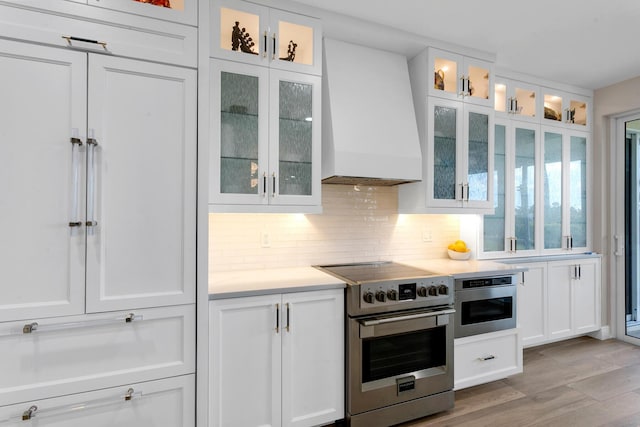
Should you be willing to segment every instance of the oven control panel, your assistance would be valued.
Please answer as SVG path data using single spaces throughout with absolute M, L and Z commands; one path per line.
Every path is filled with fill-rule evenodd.
M 453 279 L 447 275 L 427 278 L 388 281 L 377 283 L 360 284 L 360 307 L 365 308 L 377 306 L 408 305 L 433 306 L 437 305 L 450 304 L 453 302 L 454 284 Z

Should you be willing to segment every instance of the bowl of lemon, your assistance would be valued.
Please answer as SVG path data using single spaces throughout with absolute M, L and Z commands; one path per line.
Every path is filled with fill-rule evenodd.
M 451 259 L 456 260 L 468 260 L 471 255 L 471 250 L 467 246 L 465 242 L 461 240 L 458 240 L 448 246 L 448 255 Z

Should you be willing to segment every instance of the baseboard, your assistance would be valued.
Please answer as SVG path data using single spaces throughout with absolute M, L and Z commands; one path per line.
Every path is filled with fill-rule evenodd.
M 589 336 L 600 340 L 604 340 L 613 338 L 615 337 L 611 334 L 611 330 L 609 326 L 610 325 L 605 325 L 600 328 L 600 329 L 589 334 Z

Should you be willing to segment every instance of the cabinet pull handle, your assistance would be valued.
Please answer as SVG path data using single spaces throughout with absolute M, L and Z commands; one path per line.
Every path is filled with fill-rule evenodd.
M 290 304 L 288 303 L 286 303 L 286 313 L 287 317 L 286 330 L 288 332 L 290 332 Z
M 521 272 L 522 278 L 522 284 L 524 287 L 525 283 L 525 272 L 523 271 Z
M 264 44 L 263 42 L 263 58 L 266 58 L 267 56 L 267 49 L 268 51 L 267 45 L 267 41 L 268 33 L 265 29 L 263 37 Z
M 573 240 L 572 236 L 569 236 L 569 249 L 573 249 Z
M 33 322 L 24 324 L 20 332 L 12 332 L 0 335 L 1 336 L 32 334 L 36 332 L 45 332 L 66 330 L 73 329 L 87 329 L 93 327 L 115 324 L 130 323 L 137 321 L 143 320 L 143 316 L 130 313 L 127 316 L 110 319 L 104 319 L 83 321 L 54 324 L 41 325 L 37 322 Z
M 75 41 L 87 43 L 96 44 L 102 46 L 104 50 L 107 50 L 107 42 L 89 39 L 77 37 L 66 35 L 62 35 L 61 37 L 66 40 L 69 46 L 73 46 L 72 42 Z
M 71 221 L 68 223 L 69 227 L 78 227 L 82 225 L 82 223 L 79 219 L 78 210 L 79 212 L 80 184 L 80 172 L 79 149 L 83 144 L 81 140 L 77 136 L 78 129 L 73 129 L 72 132 L 73 136 L 70 138 L 72 163 L 72 180 L 71 203 Z
M 276 308 L 276 324 L 275 331 L 277 335 L 279 333 L 280 325 L 280 305 L 277 303 L 275 304 Z
M 275 172 L 273 173 L 272 174 L 272 197 L 274 197 L 275 198 L 277 194 L 276 187 L 276 176 Z
M 273 48 L 272 55 L 272 59 L 274 62 L 277 58 L 276 44 L 276 33 L 273 33 L 272 39 L 273 45 L 272 43 Z
M 463 199 L 468 202 L 469 200 L 469 184 L 467 183 L 465 183 L 463 189 L 466 188 L 466 197 Z
M 517 98 L 514 98 L 515 108 L 514 113 L 516 114 L 520 114 L 520 112 L 518 106 L 518 102 Z
M 265 171 L 263 174 L 263 197 L 266 197 L 268 191 L 267 188 L 267 176 Z
M 141 398 L 143 396 L 142 392 L 129 388 L 125 394 L 101 399 L 97 399 L 63 406 L 44 409 L 39 409 L 37 405 L 32 405 L 19 416 L 15 416 L 5 420 L 0 420 L 0 423 L 9 422 L 27 421 L 33 419 L 38 419 L 50 416 L 57 416 L 108 406 Z
M 496 359 L 496 356 L 494 355 L 486 355 L 488 356 L 484 356 L 477 358 L 481 361 L 487 361 L 491 360 Z
M 581 265 L 578 265 L 578 279 L 581 280 Z
M 88 148 L 87 153 L 87 162 L 88 166 L 87 177 L 87 216 L 86 227 L 94 227 L 98 225 L 98 223 L 95 218 L 95 196 L 96 190 L 95 155 L 95 151 L 98 144 L 97 140 L 93 136 L 87 139 L 87 144 Z M 89 132 L 93 133 L 93 129 Z

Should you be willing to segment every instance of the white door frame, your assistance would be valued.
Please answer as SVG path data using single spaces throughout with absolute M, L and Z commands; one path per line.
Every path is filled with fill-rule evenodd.
M 612 285 L 610 289 L 611 293 L 610 297 L 611 323 L 614 328 L 612 333 L 616 338 L 640 346 L 640 340 L 626 335 L 625 296 L 625 192 L 619 190 L 625 188 L 625 144 L 619 142 L 625 138 L 625 123 L 629 121 L 640 120 L 640 110 L 635 110 L 611 117 L 610 126 L 610 145 L 611 153 L 610 168 L 611 172 L 610 179 L 610 190 L 613 197 L 610 209 L 612 245 L 610 256 L 610 277 Z

